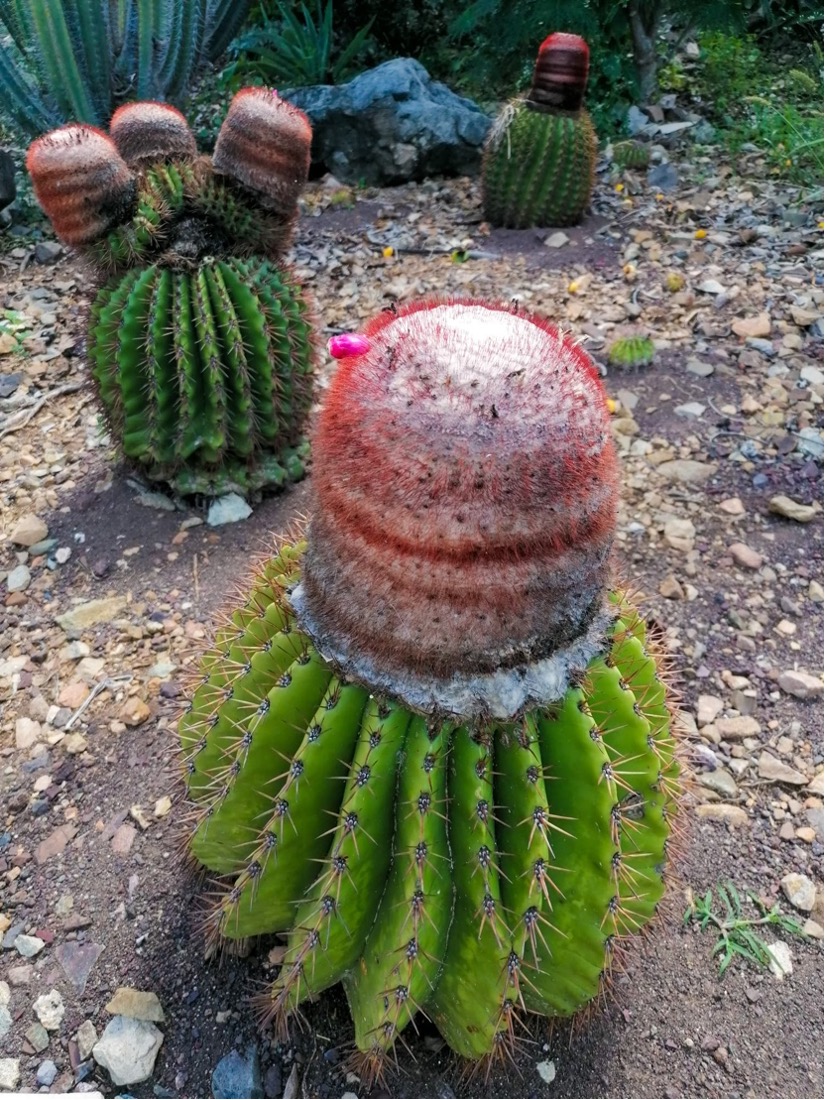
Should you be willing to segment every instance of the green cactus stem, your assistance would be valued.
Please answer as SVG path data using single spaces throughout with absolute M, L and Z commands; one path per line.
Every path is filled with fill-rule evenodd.
M 508 1052 L 526 1013 L 570 1017 L 600 994 L 617 948 L 652 919 L 663 893 L 668 838 L 678 801 L 680 769 L 659 645 L 625 594 L 613 589 L 608 561 L 615 528 L 617 469 L 605 400 L 596 369 L 580 348 L 546 322 L 475 301 L 415 304 L 330 343 L 341 360 L 315 434 L 315 502 L 306 542 L 285 545 L 259 569 L 247 600 L 218 632 L 179 728 L 194 821 L 190 854 L 226 882 L 206 921 L 212 942 L 282 931 L 288 940 L 281 970 L 261 1004 L 263 1017 L 281 1027 L 303 1005 L 340 980 L 349 1002 L 363 1073 L 375 1075 L 416 1012 L 430 1016 L 454 1052 L 473 1060 Z
M 280 260 L 289 242 L 296 215 L 298 194 L 308 172 L 311 133 L 305 116 L 263 88 L 238 94 L 226 115 L 220 172 L 209 158 L 198 156 L 193 136 L 183 116 L 173 108 L 154 102 L 128 104 L 114 113 L 110 137 L 88 126 L 66 127 L 33 142 L 27 161 L 39 199 L 62 239 L 80 247 L 104 280 L 91 309 L 88 351 L 104 408 L 126 457 L 140 464 L 147 476 L 167 482 L 179 492 L 212 495 L 282 485 L 303 475 L 307 448 L 301 432 L 310 406 L 315 355 L 309 305 Z M 245 121 L 251 101 L 255 104 L 257 144 L 237 142 L 238 118 Z
M 516 100 L 506 106 L 493 125 L 485 149 L 482 174 L 482 201 L 485 218 L 493 225 L 516 229 L 537 226 L 568 226 L 580 221 L 589 203 L 593 185 L 597 147 L 597 140 L 589 116 L 581 103 L 588 76 L 589 52 L 586 43 L 576 35 L 552 34 L 542 43 L 536 64 L 532 86 L 526 98 Z
M 655 354 L 655 346 L 653 340 L 643 335 L 632 335 L 634 336 L 621 337 L 612 342 L 608 349 L 607 357 L 609 365 L 621 369 L 632 370 L 652 364 Z
M 616 143 L 613 148 L 613 160 L 618 168 L 638 170 L 646 169 L 650 161 L 650 152 L 648 146 L 638 141 L 629 140 Z

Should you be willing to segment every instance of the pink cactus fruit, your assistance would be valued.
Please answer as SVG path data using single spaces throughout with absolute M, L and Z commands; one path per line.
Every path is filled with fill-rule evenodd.
M 574 34 L 558 32 L 548 36 L 541 44 L 533 74 L 533 81 L 528 97 L 528 102 L 539 109 L 551 109 L 569 111 L 578 111 L 582 105 L 589 73 L 589 49 L 584 39 Z

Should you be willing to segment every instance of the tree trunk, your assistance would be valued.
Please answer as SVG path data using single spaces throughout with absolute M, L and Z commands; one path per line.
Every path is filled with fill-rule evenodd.
M 661 11 L 661 0 L 652 0 L 647 5 L 638 0 L 628 0 L 627 13 L 631 31 L 636 72 L 643 103 L 649 101 L 655 91 L 657 74 L 656 39 Z

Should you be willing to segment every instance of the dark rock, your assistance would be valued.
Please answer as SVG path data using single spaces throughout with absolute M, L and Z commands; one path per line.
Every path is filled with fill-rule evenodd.
M 55 263 L 63 253 L 63 249 L 62 245 L 55 241 L 42 241 L 37 243 L 35 250 L 35 259 L 37 263 L 46 265 Z
M 395 184 L 428 176 L 470 174 L 478 171 L 482 147 L 492 121 L 470 100 L 458 96 L 445 85 L 432 80 L 424 67 L 410 57 L 385 62 L 340 86 L 321 85 L 287 91 L 281 94 L 308 114 L 313 124 L 312 162 L 323 166 L 342 182 L 375 185 Z
M 11 156 L 6 150 L 0 150 L 0 211 L 12 203 L 16 197 L 15 166 Z
M 679 182 L 676 170 L 671 163 L 663 163 L 651 167 L 648 172 L 647 177 L 647 181 L 649 186 L 663 192 L 675 190 Z
M 278 1100 L 282 1095 L 283 1087 L 281 1067 L 277 1064 L 273 1064 L 267 1069 L 264 1080 L 264 1096 L 270 1100 Z
M 23 377 L 21 372 L 10 374 L 0 374 L 0 398 L 10 397 L 16 391 Z
M 241 1100 L 245 1098 L 252 1100 L 262 1100 L 264 1092 L 257 1046 L 253 1043 L 249 1045 L 245 1056 L 234 1050 L 222 1058 L 213 1071 L 211 1081 L 212 1093 L 216 1100 Z
M 60 965 L 69 980 L 80 994 L 84 991 L 91 970 L 104 948 L 103 944 L 89 943 L 81 944 L 75 941 L 68 941 L 57 947 L 55 954 Z

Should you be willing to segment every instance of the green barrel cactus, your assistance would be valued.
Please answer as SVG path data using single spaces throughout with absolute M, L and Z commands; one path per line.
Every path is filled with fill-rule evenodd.
M 576 35 L 557 33 L 547 37 L 540 47 L 529 94 L 508 104 L 495 121 L 486 144 L 482 170 L 482 201 L 484 216 L 492 225 L 519 229 L 534 226 L 566 226 L 578 223 L 586 211 L 592 192 L 598 142 L 589 116 L 582 104 L 589 69 L 589 51 L 586 42 Z
M 655 354 L 655 346 L 653 340 L 644 335 L 638 334 L 616 338 L 610 345 L 607 352 L 608 363 L 612 367 L 631 370 L 652 364 Z
M 205 658 L 180 729 L 188 795 L 194 806 L 189 852 L 225 883 L 206 920 L 214 942 L 280 931 L 288 937 L 281 971 L 261 1003 L 263 1018 L 283 1026 L 302 1004 L 342 981 L 351 1008 L 362 1073 L 378 1075 L 398 1036 L 419 1011 L 431 1017 L 454 1052 L 476 1060 L 508 1051 L 526 1013 L 568 1017 L 592 1001 L 608 979 L 617 950 L 653 917 L 663 893 L 668 840 L 679 795 L 679 766 L 659 643 L 625 594 L 611 586 L 610 556 L 616 521 L 618 472 L 604 393 L 595 367 L 575 341 L 544 321 L 487 302 L 422 302 L 381 316 L 361 334 L 333 338 L 331 352 L 341 359 L 314 437 L 314 506 L 305 542 L 284 546 L 259 570 L 246 602 L 230 615 Z
M 214 494 L 278 486 L 302 476 L 307 448 L 302 432 L 311 401 L 315 354 L 310 306 L 282 261 L 296 219 L 298 195 L 308 175 L 311 132 L 306 116 L 265 89 L 245 89 L 233 98 L 211 159 L 200 155 L 184 116 L 164 103 L 128 103 L 113 114 L 108 135 L 87 125 L 71 125 L 49 133 L 32 144 L 27 161 L 37 196 L 61 240 L 81 250 L 102 278 L 89 315 L 88 356 L 105 412 L 126 457 L 140 465 L 147 477 L 167 482 L 178 492 Z
M 640 142 L 632 140 L 617 142 L 613 147 L 613 162 L 620 169 L 630 169 L 637 170 L 646 169 L 650 162 L 650 152 L 648 146 Z

